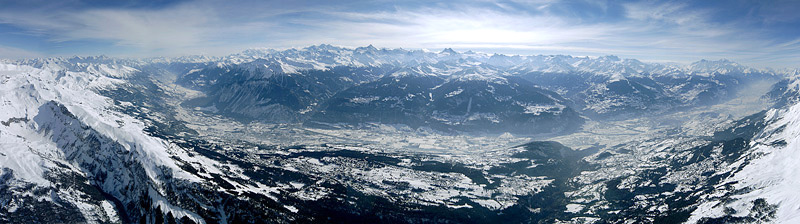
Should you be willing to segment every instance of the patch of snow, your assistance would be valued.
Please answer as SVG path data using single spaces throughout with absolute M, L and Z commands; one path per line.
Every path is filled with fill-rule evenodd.
M 460 88 L 447 94 L 444 96 L 447 98 L 455 96 L 463 92 L 463 89 Z
M 300 210 L 295 207 L 290 205 L 284 205 L 284 208 L 288 209 L 289 211 L 293 213 L 296 213 Z
M 374 97 L 357 97 L 349 99 L 349 102 L 353 103 L 364 104 L 369 103 L 373 101 L 378 100 L 381 98 L 377 96 L 372 96 Z
M 578 213 L 586 206 L 579 204 L 567 204 L 566 207 L 566 212 L 571 213 Z

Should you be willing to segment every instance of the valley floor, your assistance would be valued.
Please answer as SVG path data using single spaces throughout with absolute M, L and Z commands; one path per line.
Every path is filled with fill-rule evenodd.
M 503 214 L 521 206 L 531 211 L 528 217 L 581 223 L 602 220 L 628 219 L 632 216 L 649 215 L 638 217 L 639 221 L 654 222 L 658 217 L 684 220 L 689 214 L 676 206 L 677 202 L 691 204 L 700 200 L 686 195 L 697 189 L 697 181 L 709 181 L 696 175 L 714 171 L 716 162 L 711 161 L 674 167 L 674 162 L 693 157 L 697 150 L 711 144 L 715 133 L 733 127 L 737 120 L 768 108 L 771 104 L 762 97 L 773 83 L 758 83 L 728 102 L 665 115 L 610 121 L 589 121 L 579 132 L 558 136 L 514 136 L 510 134 L 478 136 L 448 134 L 425 128 L 414 129 L 401 125 L 370 124 L 358 127 L 314 128 L 296 124 L 243 123 L 207 113 L 199 108 L 180 108 L 177 118 L 186 122 L 188 127 L 202 133 L 199 137 L 228 148 L 227 156 L 241 151 L 248 155 L 235 157 L 256 165 L 302 173 L 322 182 L 331 181 L 357 189 L 362 194 L 385 197 L 412 205 L 445 206 L 452 212 L 468 208 L 472 214 L 476 206 Z M 526 151 L 542 150 L 544 154 L 550 153 L 540 146 L 525 144 L 531 142 L 550 141 L 561 143 L 586 157 L 556 157 L 546 160 L 522 157 Z M 332 191 L 318 184 L 298 183 L 297 197 L 317 201 Z M 398 161 L 381 164 L 377 170 L 372 167 L 376 157 Z M 249 159 L 253 156 L 263 158 L 287 157 L 278 162 L 270 158 L 267 163 Z M 544 207 L 535 200 L 557 200 L 553 207 Z M 357 157 L 343 156 L 343 152 L 355 152 Z M 541 169 L 557 169 L 561 171 L 547 173 Z M 245 145 L 259 145 L 250 150 Z M 336 176 L 338 180 L 329 179 L 324 176 Z

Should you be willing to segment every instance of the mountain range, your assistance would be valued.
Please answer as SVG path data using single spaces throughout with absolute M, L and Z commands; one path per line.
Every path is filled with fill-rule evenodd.
M 353 48 L 319 45 L 289 50 L 253 49 L 222 57 L 197 56 L 133 59 L 89 57 L 26 59 L 0 62 L 0 189 L 0 222 L 89 222 L 93 223 L 166 222 L 205 223 L 387 222 L 482 223 L 494 221 L 517 222 L 621 223 L 628 222 L 666 223 L 793 222 L 799 219 L 793 158 L 797 157 L 800 86 L 798 72 L 751 68 L 728 60 L 702 60 L 687 65 L 652 63 L 614 57 L 577 57 L 561 55 L 518 56 L 470 52 L 393 49 L 379 49 L 372 46 Z

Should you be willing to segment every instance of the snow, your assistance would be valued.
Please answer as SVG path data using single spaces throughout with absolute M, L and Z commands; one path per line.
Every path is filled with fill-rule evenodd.
M 760 154 L 764 154 L 751 162 L 735 175 L 734 180 L 740 181 L 736 188 L 754 188 L 755 190 L 741 196 L 740 201 L 750 201 L 760 198 L 765 198 L 769 204 L 779 204 L 776 223 L 800 223 L 800 192 L 796 191 L 800 188 L 800 138 L 800 104 L 796 104 L 784 111 L 780 111 L 781 116 L 766 128 L 765 133 L 770 134 L 765 137 L 757 140 L 752 154 L 756 156 Z M 787 144 L 783 146 L 774 145 L 769 143 L 778 141 L 783 139 Z
M 17 180 L 45 187 L 52 185 L 44 176 L 46 171 L 55 168 L 54 161 L 61 164 L 88 163 L 104 164 L 94 158 L 106 158 L 113 155 L 89 155 L 78 151 L 75 158 L 66 158 L 59 144 L 69 145 L 79 139 L 64 139 L 76 136 L 70 132 L 83 133 L 82 124 L 131 152 L 132 159 L 143 167 L 146 175 L 158 187 L 165 172 L 171 172 L 171 177 L 195 182 L 201 179 L 180 169 L 170 157 L 175 156 L 183 158 L 190 162 L 201 162 L 214 167 L 217 163 L 198 156 L 190 157 L 182 150 L 164 140 L 149 136 L 144 131 L 144 124 L 132 117 L 110 110 L 113 106 L 113 101 L 90 90 L 106 88 L 122 81 L 114 77 L 125 77 L 136 70 L 125 66 L 105 66 L 89 67 L 87 72 L 65 72 L 49 68 L 39 69 L 28 66 L 0 64 L 0 74 L 4 75 L 0 90 L 0 110 L 5 112 L 0 114 L 0 120 L 10 124 L 0 126 L 0 167 L 12 170 Z M 154 205 L 171 212 L 178 217 L 186 216 L 198 222 L 202 222 L 198 215 L 172 205 L 164 199 L 158 189 L 151 189 L 149 196 L 153 199 Z M 108 179 L 100 185 L 108 192 L 116 192 L 126 183 L 145 180 Z M 61 121 L 72 122 L 69 117 L 59 110 L 57 105 L 63 105 L 81 124 L 60 124 Z M 90 210 L 93 205 L 77 202 L 82 212 Z M 106 214 L 111 214 L 107 202 L 99 204 Z M 119 168 L 101 166 L 97 167 L 107 173 Z M 71 131 L 49 131 L 53 128 L 60 130 L 70 128 L 79 128 Z M 221 172 L 212 167 L 208 167 L 209 172 Z M 42 109 L 55 111 L 40 111 Z
M 571 213 L 578 213 L 586 206 L 579 204 L 567 204 L 566 207 L 566 212 Z
M 463 92 L 463 89 L 460 88 L 456 90 L 449 93 L 445 95 L 445 98 L 447 98 L 455 96 Z
M 13 134 L 7 130 L 0 131 L 0 166 L 11 169 L 15 177 L 27 182 L 33 183 L 41 186 L 45 186 L 51 182 L 44 178 L 44 170 L 48 167 L 52 166 L 52 163 L 46 161 L 38 154 L 29 148 L 29 146 L 56 151 L 56 146 L 45 141 L 37 142 L 39 141 L 31 142 L 27 139 L 37 139 L 35 133 L 29 132 L 24 133 L 16 132 L 25 135 L 19 135 Z M 18 124 L 11 124 L 16 126 Z
M 119 218 L 118 217 L 117 211 L 112 203 L 106 200 L 107 201 L 102 201 L 101 205 L 102 205 L 103 210 L 106 214 L 106 215 L 112 219 L 110 221 L 113 223 L 120 222 Z
M 515 202 L 501 201 L 500 201 L 492 199 L 473 199 L 473 201 L 481 205 L 482 206 L 487 208 L 491 210 L 499 210 L 507 208 L 515 204 L 513 203 Z
M 765 199 L 770 205 L 778 205 L 775 223 L 800 223 L 800 192 L 796 191 L 800 188 L 800 160 L 800 104 L 796 104 L 787 108 L 767 110 L 763 121 L 769 124 L 753 139 L 747 152 L 741 159 L 724 167 L 716 167 L 717 170 L 740 170 L 723 182 L 726 183 L 735 183 L 735 188 L 743 192 L 732 196 L 733 200 L 722 202 L 718 200 L 711 200 L 701 203 L 691 216 L 689 223 L 695 222 L 704 217 L 720 217 L 726 214 L 722 208 L 727 207 L 737 210 L 734 216 L 744 216 L 748 215 L 755 199 Z M 773 143 L 783 141 L 785 145 Z M 752 159 L 746 164 L 744 159 Z M 726 193 L 716 191 L 717 195 Z
M 289 211 L 293 213 L 296 213 L 300 210 L 295 207 L 290 205 L 284 205 L 284 208 L 288 209 Z
M 298 67 L 291 65 L 287 63 L 282 60 L 279 60 L 280 66 L 283 72 L 286 73 L 298 73 L 299 69 Z
M 305 187 L 305 184 L 296 182 L 290 182 L 290 185 L 294 188 L 299 189 L 303 188 L 304 185 Z
M 32 147 L 46 149 L 50 155 L 56 152 L 56 146 L 51 142 L 47 141 L 40 135 L 31 130 L 27 123 L 15 122 L 5 126 L 0 126 L 0 166 L 11 169 L 14 173 L 15 177 L 25 181 L 44 186 L 51 183 L 43 178 L 43 171 L 51 164 L 39 155 Z M 30 121 L 35 114 L 35 110 L 29 107 L 34 107 L 36 103 L 28 99 L 22 102 L 19 98 L 37 93 L 32 93 L 28 94 L 26 89 L 22 89 L 21 87 L 33 88 L 26 79 L 33 73 L 39 72 L 35 69 L 30 67 L 5 64 L 0 64 L 0 73 L 6 76 L 0 88 L 0 110 L 4 111 L 0 115 L 0 121 L 7 122 L 14 118 L 23 118 Z
M 162 197 L 161 178 L 167 172 L 182 180 L 197 181 L 211 173 L 240 176 L 241 169 L 200 156 L 188 154 L 173 144 L 147 135 L 142 131 L 145 125 L 140 120 L 112 111 L 113 101 L 92 92 L 125 82 L 124 78 L 139 71 L 130 67 L 116 64 L 89 65 L 84 72 L 70 71 L 58 74 L 61 68 L 56 65 L 43 69 L 0 63 L 0 121 L 11 121 L 16 118 L 25 118 L 30 121 L 9 122 L 8 126 L 0 126 L 0 167 L 12 169 L 17 180 L 42 186 L 52 184 L 42 176 L 57 161 L 66 160 L 49 133 L 43 133 L 40 122 L 32 121 L 41 105 L 53 101 L 63 105 L 83 124 L 133 153 L 135 161 L 144 167 L 147 175 L 155 184 L 149 192 L 154 204 L 174 213 L 196 219 L 197 215 L 170 204 Z M 189 125 L 205 134 L 228 133 L 231 128 L 245 127 L 245 132 L 234 137 L 280 145 L 324 143 L 358 139 L 382 150 L 417 150 L 442 154 L 457 152 L 462 153 L 445 159 L 468 161 L 489 164 L 499 162 L 490 158 L 479 158 L 494 149 L 532 140 L 511 135 L 471 137 L 442 135 L 428 130 L 379 124 L 360 130 L 322 129 L 288 126 L 279 127 L 288 133 L 300 132 L 305 134 L 287 135 L 278 132 L 265 134 L 264 130 L 274 130 L 276 126 L 261 124 L 226 124 L 224 118 L 203 118 L 209 120 L 191 120 Z M 399 54 L 377 53 L 373 47 L 353 50 L 328 46 L 282 51 L 254 51 L 247 55 L 230 56 L 218 65 L 225 66 L 244 63 L 260 57 L 268 58 L 285 73 L 295 73 L 310 69 L 325 70 L 339 65 L 376 66 L 388 64 L 420 65 L 393 75 L 436 75 L 458 80 L 480 80 L 502 84 L 507 81 L 502 70 L 487 66 L 488 55 L 471 53 L 468 59 L 451 50 L 443 53 L 399 50 Z M 359 181 L 374 184 L 362 191 L 373 194 L 386 194 L 384 179 L 402 183 L 422 192 L 404 200 L 422 204 L 443 204 L 451 208 L 472 207 L 447 201 L 455 197 L 468 197 L 491 209 L 505 208 L 516 203 L 515 195 L 526 195 L 537 192 L 551 180 L 521 176 L 503 177 L 499 187 L 489 190 L 473 183 L 462 174 L 452 173 L 442 175 L 402 168 L 363 169 L 335 163 L 345 163 L 326 156 L 320 159 L 304 158 L 287 160 L 281 167 L 287 170 L 327 174 L 337 172 L 352 174 Z M 800 194 L 791 190 L 800 188 L 798 164 L 800 145 L 797 140 L 800 113 L 795 107 L 786 111 L 771 110 L 768 120 L 774 121 L 769 134 L 755 144 L 754 161 L 735 177 L 741 189 L 756 189 L 740 197 L 739 208 L 746 208 L 754 198 L 765 198 L 771 203 L 781 204 L 778 217 L 784 222 L 799 222 L 796 208 L 800 207 Z M 737 64 L 705 68 L 657 65 L 613 57 L 585 58 L 566 56 L 522 56 L 503 66 L 519 65 L 517 71 L 572 72 L 594 72 L 612 82 L 644 73 L 676 74 L 690 71 L 705 75 L 735 72 Z M 590 123 L 583 132 L 560 138 L 570 140 L 564 144 L 580 145 L 585 148 L 591 145 L 617 143 L 635 136 L 661 129 L 640 124 L 642 119 L 608 123 Z M 316 200 L 327 195 L 326 191 L 302 182 L 276 183 L 283 188 L 299 189 L 293 194 L 304 200 Z M 638 149 L 637 153 L 649 153 L 642 160 L 659 153 L 670 144 L 700 144 L 679 139 L 665 141 Z M 248 187 L 234 182 L 237 192 L 254 192 L 268 195 L 279 192 L 279 188 L 260 184 Z M 180 170 L 171 157 L 176 157 L 190 164 L 202 164 L 205 171 L 195 176 Z M 521 105 L 527 114 L 562 111 L 565 105 Z M 590 109 L 604 111 L 627 102 L 623 99 L 596 102 Z M 481 119 L 498 122 L 497 115 L 489 113 L 474 113 L 467 118 L 473 120 Z M 567 212 L 578 213 L 586 207 L 573 200 L 566 208 Z M 614 137 L 600 136 L 590 131 L 596 127 L 612 130 Z M 350 103 L 371 103 L 380 97 L 358 97 L 350 99 Z M 112 203 L 102 201 L 102 210 L 112 218 L 115 213 Z M 704 204 L 698 211 L 716 215 L 722 211 Z M 695 88 L 681 96 L 685 100 L 693 99 L 702 88 Z M 786 139 L 787 146 L 776 146 L 768 143 Z M 411 166 L 411 160 L 402 158 L 399 166 Z M 461 94 L 463 90 L 459 89 L 444 95 L 450 97 Z M 118 182 L 105 182 L 103 188 L 114 188 Z M 675 182 L 675 176 L 693 176 L 688 172 L 664 179 Z M 197 110 L 216 111 L 216 107 L 197 108 Z M 296 207 L 285 205 L 290 212 L 299 212 Z M 694 123 L 698 130 L 710 126 Z M 118 102 L 123 106 L 136 106 L 129 102 Z M 402 56 L 408 53 L 420 54 L 416 57 Z M 465 59 L 466 62 L 454 62 L 452 58 Z M 201 71 L 193 68 L 189 73 Z M 280 153 L 290 154 L 289 150 Z
M 191 74 L 204 70 L 202 69 L 191 69 L 190 71 L 185 74 Z
M 523 105 L 525 114 L 531 114 L 538 115 L 545 112 L 550 112 L 556 114 L 558 114 L 562 112 L 566 107 L 566 106 L 558 104 L 554 105 L 545 105 L 535 104 L 533 105 Z
M 356 97 L 349 99 L 349 102 L 353 103 L 362 104 L 366 104 L 380 99 L 381 98 L 377 96 L 374 96 L 370 97 Z
M 152 200 L 152 207 L 160 207 L 164 213 L 172 213 L 176 217 L 186 217 L 190 219 L 196 223 L 204 224 L 205 220 L 203 219 L 197 214 L 169 203 L 162 195 L 151 188 L 148 192 L 149 192 L 149 196 Z

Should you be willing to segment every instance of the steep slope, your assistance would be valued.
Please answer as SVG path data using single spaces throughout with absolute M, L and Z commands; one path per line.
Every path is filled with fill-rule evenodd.
M 523 134 L 553 133 L 574 130 L 584 121 L 581 117 L 566 105 L 567 101 L 554 93 L 535 87 L 530 83 L 522 79 L 505 75 L 488 67 L 456 65 L 448 63 L 437 63 L 402 69 L 373 82 L 365 83 L 340 92 L 328 101 L 324 110 L 314 117 L 314 122 L 337 122 L 352 123 L 377 122 L 388 124 L 403 124 L 415 127 L 426 126 L 444 130 L 454 130 L 464 132 L 491 133 L 509 132 Z
M 282 51 L 254 49 L 220 58 L 214 64 L 202 69 L 194 69 L 179 77 L 178 84 L 205 92 L 207 97 L 193 101 L 186 105 L 240 119 L 253 119 L 279 123 L 292 123 L 304 121 L 313 115 L 318 121 L 321 117 L 337 117 L 314 115 L 324 108 L 318 106 L 326 103 L 327 98 L 357 84 L 377 79 L 403 69 L 430 67 L 425 73 L 448 76 L 457 71 L 468 70 L 476 66 L 489 68 L 494 71 L 524 78 L 537 87 L 554 92 L 568 100 L 575 111 L 594 119 L 625 119 L 634 116 L 667 114 L 696 107 L 713 105 L 731 99 L 737 91 L 754 82 L 777 81 L 780 77 L 775 71 L 754 69 L 726 60 L 711 61 L 703 60 L 685 66 L 670 64 L 647 63 L 632 59 L 622 59 L 615 56 L 606 56 L 594 58 L 557 55 L 516 56 L 493 55 L 471 52 L 460 53 L 449 48 L 439 52 L 397 49 L 380 49 L 370 46 L 352 49 L 325 45 L 319 45 L 298 49 L 291 49 Z
M 548 72 L 517 70 L 517 74 L 539 86 L 556 92 L 575 102 L 581 112 L 595 119 L 604 119 L 608 118 L 621 119 L 648 114 L 665 114 L 696 107 L 714 105 L 731 99 L 741 90 L 754 83 L 761 82 L 777 82 L 781 77 L 774 73 L 746 68 L 732 62 L 722 60 L 710 67 L 708 60 L 703 62 L 704 67 L 696 66 L 687 68 L 650 66 L 655 68 L 635 70 L 619 61 L 609 63 L 619 63 L 623 65 L 602 67 L 591 69 L 571 69 Z M 581 65 L 589 63 L 604 64 L 596 61 L 574 62 Z
M 584 162 L 596 168 L 582 172 L 571 179 L 567 193 L 568 207 L 576 208 L 572 212 L 591 218 L 613 223 L 627 221 L 650 223 L 792 223 L 796 219 L 797 207 L 794 203 L 793 180 L 794 170 L 788 161 L 795 157 L 794 147 L 788 144 L 799 136 L 792 128 L 796 120 L 795 105 L 768 109 L 731 122 L 724 121 L 709 135 L 694 135 L 678 128 L 636 137 L 616 145 L 602 148 L 599 153 L 585 157 Z M 714 118 L 703 115 L 699 121 L 706 123 Z M 682 119 L 691 119 L 685 113 Z
M 323 111 L 314 115 L 313 121 L 318 122 L 335 123 L 339 122 L 348 123 L 380 122 L 389 124 L 396 123 L 406 124 L 417 127 L 428 124 L 429 120 L 425 115 L 426 106 L 430 100 L 429 90 L 442 83 L 444 79 L 421 70 L 405 68 L 372 82 L 365 83 L 349 88 L 338 93 L 325 103 Z
M 241 120 L 255 120 L 280 123 L 298 122 L 304 120 L 311 114 L 317 110 L 319 105 L 337 92 L 361 82 L 373 80 L 382 75 L 387 68 L 376 68 L 336 67 L 324 70 L 306 70 L 295 73 L 285 73 L 259 69 L 250 70 L 246 68 L 254 66 L 250 63 L 243 64 L 221 68 L 214 67 L 190 73 L 177 81 L 206 93 L 205 97 L 195 98 L 183 104 L 189 107 L 198 107 L 210 112 L 222 114 Z
M 200 223 L 208 221 L 226 222 L 228 214 L 242 218 L 271 216 L 273 220 L 291 219 L 288 215 L 274 216 L 288 210 L 280 206 L 247 211 L 237 206 L 248 206 L 242 201 L 255 199 L 228 199 L 232 194 L 217 188 L 231 184 L 220 177 L 237 178 L 236 166 L 229 166 L 196 154 L 163 139 L 151 136 L 142 121 L 118 112 L 111 99 L 96 93 L 125 81 L 105 75 L 63 70 L 41 69 L 18 65 L 0 64 L 2 110 L 0 132 L 0 206 L 0 222 L 162 222 L 166 220 Z M 241 192 L 256 192 L 266 194 L 256 183 L 234 185 Z M 224 206 L 217 204 L 224 199 L 230 204 Z
M 456 129 L 465 131 L 478 130 L 489 132 L 532 133 L 558 133 L 567 132 L 578 129 L 584 120 L 569 106 L 569 102 L 557 94 L 546 90 L 535 87 L 530 83 L 517 77 L 505 76 L 483 77 L 480 72 L 472 71 L 461 73 L 455 74 L 449 81 L 436 88 L 432 91 L 433 99 L 430 104 L 433 119 L 445 125 L 452 126 Z
M 33 197 L 44 197 L 55 203 L 73 203 L 85 217 L 99 217 L 97 221 L 144 216 L 141 209 L 160 207 L 165 213 L 170 212 L 176 216 L 199 220 L 199 216 L 173 207 L 160 192 L 165 177 L 183 181 L 195 181 L 199 179 L 180 169 L 170 158 L 169 145 L 160 140 L 145 135 L 142 124 L 132 118 L 108 111 L 108 101 L 103 97 L 81 89 L 85 86 L 91 89 L 101 88 L 119 81 L 105 76 L 65 71 L 42 70 L 24 66 L 2 65 L 3 75 L 3 116 L 0 120 L 5 120 L 2 132 L 4 141 L 3 156 L 4 175 L 18 184 L 33 183 L 32 188 L 42 196 L 34 193 Z M 38 203 L 22 198 L 8 200 L 7 206 L 22 208 L 31 203 Z M 79 181 L 77 191 L 71 192 L 69 187 L 57 187 L 62 184 L 69 184 L 71 179 Z M 152 204 L 144 206 L 140 203 L 142 198 L 149 198 Z M 94 195 L 86 201 L 80 201 L 81 195 Z M 9 190 L 14 191 L 19 185 L 7 184 Z M 120 218 L 115 214 L 128 214 Z
M 351 49 L 323 45 L 283 51 L 251 50 L 220 58 L 197 57 L 124 60 L 102 57 L 37 59 L 16 62 L 30 66 L 0 64 L 0 184 L 0 222 L 202 222 L 215 223 L 267 222 L 428 222 L 485 223 L 499 220 L 509 222 L 702 222 L 795 222 L 798 217 L 794 162 L 799 115 L 797 78 L 780 82 L 769 95 L 779 103 L 775 108 L 740 119 L 721 111 L 704 108 L 729 98 L 749 83 L 778 76 L 770 71 L 752 69 L 727 61 L 702 61 L 686 67 L 648 63 L 614 57 L 526 56 L 489 55 L 446 49 L 440 52 L 366 47 Z M 568 132 L 582 127 L 584 114 L 593 119 L 573 140 L 587 142 L 571 148 L 553 141 L 539 142 L 521 135 Z M 364 135 L 345 129 L 323 129 L 313 125 L 337 123 L 372 126 L 387 132 Z M 462 144 L 464 152 L 445 151 L 437 146 Z M 601 135 L 620 135 L 599 145 L 592 140 Z M 288 141 L 260 141 L 266 134 L 280 136 Z M 374 144 L 381 141 L 406 141 L 399 146 Z M 198 96 L 178 107 L 184 96 L 193 94 Z M 198 92 L 171 86 L 173 80 Z M 253 140 L 239 138 L 254 128 Z M 687 126 L 656 129 L 672 122 Z M 189 116 L 206 125 L 190 124 Z M 648 117 L 676 112 L 673 116 Z M 432 153 L 408 152 L 417 149 Z
M 742 146 L 736 160 L 727 167 L 722 167 L 718 170 L 732 170 L 721 182 L 729 187 L 714 189 L 710 197 L 698 205 L 699 209 L 693 213 L 692 219 L 705 222 L 718 221 L 728 222 L 737 221 L 747 222 L 769 220 L 778 223 L 792 223 L 800 221 L 800 194 L 795 190 L 800 186 L 795 180 L 798 176 L 797 158 L 800 153 L 800 124 L 800 104 L 797 105 L 796 88 L 786 89 L 785 97 L 791 97 L 781 101 L 795 103 L 772 109 L 763 113 L 759 121 L 765 123 L 748 144 Z

